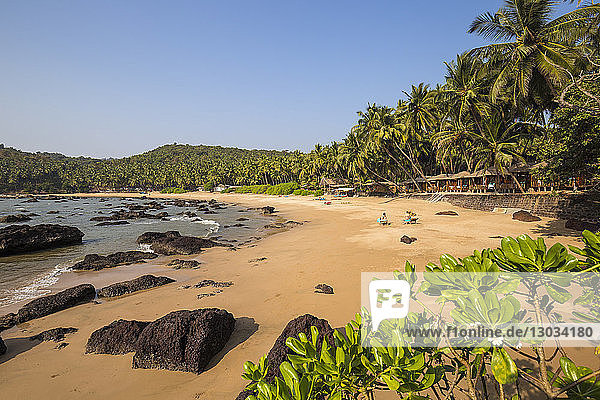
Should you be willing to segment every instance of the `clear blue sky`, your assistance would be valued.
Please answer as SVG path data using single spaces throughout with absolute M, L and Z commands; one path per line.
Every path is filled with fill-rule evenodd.
M 158 1 L 0 0 L 0 143 L 30 151 L 52 151 L 72 155 L 114 157 L 135 154 L 166 143 L 206 144 L 252 148 L 309 150 L 313 145 L 343 138 L 356 120 L 356 112 L 372 102 L 394 105 L 411 84 L 442 82 L 445 67 L 442 62 L 453 59 L 457 53 L 484 43 L 479 37 L 465 33 L 470 22 L 481 12 L 498 10 L 501 0 L 367 1 L 245 1 Z

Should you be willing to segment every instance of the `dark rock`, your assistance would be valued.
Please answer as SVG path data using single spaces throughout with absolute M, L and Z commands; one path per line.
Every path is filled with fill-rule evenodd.
M 167 265 L 172 267 L 175 269 L 190 269 L 197 268 L 200 264 L 201 263 L 195 260 L 186 260 L 176 259 L 167 264 Z
M 205 216 L 206 215 L 217 214 L 217 212 L 209 210 L 208 211 L 204 211 Z
M 12 223 L 29 221 L 33 218 L 25 214 L 17 214 L 15 215 L 10 215 L 2 217 L 0 217 L 0 223 Z
M 532 222 L 539 221 L 542 219 L 538 217 L 533 215 L 529 212 L 524 210 L 514 212 L 511 219 L 516 220 L 524 222 Z
M 150 322 L 130 321 L 120 319 L 93 332 L 87 342 L 85 353 L 108 354 L 124 354 L 135 351 L 138 338 L 143 330 Z
M 1 337 L 0 338 L 0 356 L 6 353 L 7 349 L 7 348 Z
M 191 218 L 197 217 L 197 214 L 194 212 L 188 211 L 184 211 L 186 212 L 181 212 L 176 215 L 180 215 L 185 216 Z
M 60 350 L 68 346 L 70 344 L 66 342 L 62 342 L 60 343 L 56 346 L 55 347 L 56 350 Z
M 35 198 L 33 197 L 31 198 L 30 198 L 23 203 L 35 203 L 39 201 Z
M 334 291 L 332 287 L 326 284 L 319 284 L 315 286 L 315 293 L 328 294 L 334 294 Z
M 292 228 L 296 226 L 303 225 L 303 223 L 295 221 L 290 220 L 283 223 L 281 222 L 276 222 L 269 224 L 266 225 L 262 228 L 267 229 L 287 229 Z
M 236 223 L 232 225 L 225 225 L 223 228 L 241 227 L 247 227 L 247 226 L 241 223 Z
M 14 313 L 10 313 L 0 317 L 0 332 L 4 330 L 8 329 L 18 324 L 19 323 L 17 314 Z
M 169 283 L 176 282 L 173 279 L 162 276 L 157 277 L 152 275 L 143 275 L 143 276 L 127 281 L 116 283 L 103 288 L 98 291 L 98 297 L 114 297 L 123 295 L 164 285 Z
M 126 220 L 119 220 L 117 221 L 106 221 L 96 224 L 96 226 L 111 226 L 122 225 L 126 225 L 131 224 Z
M 193 287 L 200 288 L 207 287 L 209 286 L 218 288 L 222 288 L 229 287 L 233 285 L 233 282 L 219 282 L 212 280 L 206 279 L 201 281 Z
M 574 219 L 570 219 L 566 221 L 565 226 L 568 229 L 579 231 L 589 230 L 593 232 L 597 232 L 600 231 L 600 223 L 594 223 L 586 221 Z
M 125 220 L 140 219 L 161 219 L 169 216 L 167 212 L 162 212 L 155 214 L 150 214 L 143 211 L 130 211 L 121 210 L 113 212 L 110 216 L 98 216 L 90 218 L 90 221 L 96 221 L 100 222 L 111 221 Z
M 48 341 L 52 341 L 59 342 L 65 339 L 65 335 L 77 332 L 79 330 L 76 328 L 64 328 L 56 328 L 44 331 L 39 334 L 29 337 L 29 340 Z
M 34 319 L 43 317 L 68 308 L 81 304 L 86 303 L 94 299 L 96 295 L 96 289 L 90 284 L 83 284 L 62 291 L 55 294 L 35 299 L 23 306 L 17 313 L 18 322 L 21 323 Z
M 80 244 L 84 235 L 80 230 L 74 227 L 47 224 L 33 226 L 25 225 L 13 225 L 0 229 L 0 256 L 20 253 L 24 253 L 38 250 L 76 244 Z
M 52 210 L 50 211 L 48 211 L 47 214 L 58 214 L 59 212 L 60 211 Z
M 157 253 L 167 255 L 187 255 L 199 253 L 205 248 L 209 248 L 217 246 L 227 246 L 208 239 L 186 236 L 181 236 L 179 232 L 175 231 L 170 231 L 165 233 L 155 232 L 147 232 L 138 237 L 137 242 L 139 244 L 150 244 L 150 249 Z
M 261 212 L 264 214 L 272 214 L 276 212 L 274 207 L 270 206 L 266 206 L 259 209 L 263 211 Z
M 439 212 L 438 212 L 434 215 L 441 215 L 454 216 L 458 216 L 459 214 L 457 212 L 453 211 L 441 211 Z
M 249 218 L 243 217 L 239 217 L 241 218 L 237 218 L 236 221 L 245 221 L 249 220 Z
M 144 263 L 146 259 L 153 259 L 159 256 L 158 255 L 150 252 L 134 251 L 128 251 L 126 252 L 119 252 L 104 256 L 96 254 L 90 254 L 85 256 L 84 260 L 77 263 L 71 268 L 75 270 L 100 270 L 106 268 L 110 268 L 122 265 L 128 265 L 136 263 Z
M 185 310 L 172 312 L 145 327 L 138 339 L 133 360 L 133 368 L 153 368 L 192 372 L 198 374 L 204 371 L 211 359 L 222 350 L 234 330 L 235 322 L 233 315 L 224 310 L 213 308 L 190 311 Z
M 406 244 L 412 244 L 415 240 L 416 242 L 417 238 L 406 236 L 408 235 L 403 235 L 400 239 L 400 241 Z
M 252 259 L 247 262 L 251 263 L 255 263 L 265 261 L 267 260 L 267 257 L 261 257 L 253 259 Z
M 327 320 L 321 319 L 309 314 L 305 314 L 290 321 L 286 326 L 267 355 L 267 363 L 269 367 L 266 379 L 271 381 L 275 376 L 281 377 L 279 367 L 282 362 L 287 361 L 287 356 L 295 353 L 285 345 L 287 338 L 291 337 L 298 338 L 299 333 L 305 333 L 307 337 L 311 337 L 310 326 L 315 326 L 319 332 L 319 336 L 317 340 L 318 347 L 317 354 L 319 354 L 324 337 L 330 345 L 334 345 L 333 330 Z

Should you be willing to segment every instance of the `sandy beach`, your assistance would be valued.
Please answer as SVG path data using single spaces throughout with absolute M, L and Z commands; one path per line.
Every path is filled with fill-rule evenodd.
M 213 248 L 195 257 L 177 257 L 201 260 L 203 264 L 199 270 L 174 270 L 157 265 L 118 267 L 113 270 L 90 273 L 88 282 L 98 285 L 110 275 L 115 280 L 139 271 L 139 276 L 149 271 L 174 278 L 178 282 L 99 304 L 85 304 L 3 331 L 2 336 L 8 347 L 8 353 L 0 357 L 0 397 L 8 399 L 175 399 L 233 399 L 246 384 L 240 377 L 244 360 L 257 360 L 268 351 L 289 320 L 306 313 L 327 319 L 333 327 L 343 326 L 360 309 L 360 272 L 387 271 L 402 267 L 407 259 L 422 269 L 427 262 L 437 262 L 441 254 L 448 253 L 458 257 L 470 255 L 473 250 L 499 246 L 499 236 L 516 236 L 524 233 L 534 237 L 543 236 L 547 243 L 579 244 L 579 233 L 564 229 L 564 222 L 542 218 L 540 222 L 526 223 L 512 220 L 510 215 L 462 209 L 443 203 L 430 203 L 420 200 L 372 198 L 349 198 L 333 201 L 331 205 L 298 196 L 282 197 L 251 195 L 190 193 L 176 196 L 155 194 L 151 196 L 203 199 L 211 198 L 250 207 L 275 206 L 280 218 L 304 223 L 292 229 L 268 236 L 257 242 L 232 251 L 222 248 Z M 172 371 L 131 369 L 132 353 L 121 356 L 84 354 L 85 343 L 93 331 L 117 319 L 155 320 L 173 310 L 206 308 L 216 307 L 228 310 L 237 319 L 235 332 L 224 350 L 212 362 L 209 370 L 199 375 Z M 79 332 L 67 336 L 68 346 L 58 351 L 54 342 L 31 342 L 25 338 L 54 327 L 77 327 Z M 197 295 L 211 290 L 191 288 L 182 290 L 181 285 L 192 285 L 203 279 L 234 282 L 232 286 L 215 296 L 198 299 Z M 400 222 L 406 210 L 412 210 L 420 217 L 417 225 L 404 225 Z M 334 287 L 335 295 L 314 294 L 314 285 L 325 283 Z M 375 220 L 384 210 L 393 224 L 383 228 Z M 411 245 L 402 244 L 398 239 L 405 234 L 419 239 Z M 435 216 L 436 211 L 455 210 L 460 216 Z M 590 368 L 600 368 L 600 357 L 588 357 Z M 61 285 L 69 286 L 77 283 L 61 281 Z M 10 310 L 0 309 L 0 315 Z M 584 349 L 590 355 L 593 349 Z

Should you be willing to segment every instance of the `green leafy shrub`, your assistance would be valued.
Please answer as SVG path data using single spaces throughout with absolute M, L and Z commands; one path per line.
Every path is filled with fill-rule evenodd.
M 516 394 L 507 397 L 516 400 L 535 396 L 552 399 L 600 400 L 600 372 L 573 363 L 559 343 L 552 356 L 535 340 L 525 339 L 517 344 L 504 337 L 499 341 L 470 341 L 467 347 L 457 346 L 447 339 L 426 348 L 420 347 L 403 334 L 401 328 L 413 326 L 428 328 L 438 323 L 440 317 L 425 307 L 424 311 L 410 312 L 404 320 L 382 320 L 377 331 L 373 331 L 370 313 L 365 309 L 343 329 L 334 331 L 335 343 L 318 342 L 318 330 L 312 326 L 310 335 L 300 334 L 298 338 L 288 338 L 286 344 L 293 352 L 279 367 L 282 378 L 266 379 L 269 366 L 263 356 L 257 364 L 245 362 L 242 377 L 250 382 L 245 389 L 252 392 L 250 400 L 374 399 L 376 390 L 395 391 L 400 398 L 417 400 L 466 398 L 476 400 L 496 398 L 507 399 L 505 386 Z M 554 312 L 554 306 L 577 295 L 576 304 L 589 305 L 590 314 L 580 316 L 582 321 L 592 322 L 600 319 L 599 303 L 590 298 L 597 295 L 586 280 L 599 281 L 600 235 L 585 231 L 583 249 L 571 247 L 572 252 L 585 258 L 577 259 L 560 243 L 547 248 L 542 238 L 535 240 L 525 235 L 503 238 L 500 249 L 476 251 L 472 255 L 461 259 L 446 255 L 441 256 L 439 265 L 431 263 L 426 266 L 422 282 L 417 286 L 416 267 L 407 261 L 404 272 L 394 271 L 394 278 L 405 280 L 411 285 L 411 298 L 418 302 L 417 295 L 434 296 L 436 303 L 449 308 L 448 316 L 455 324 L 471 326 L 484 321 L 486 326 L 497 327 L 522 323 L 560 322 L 563 318 Z M 513 359 L 516 353 L 527 356 L 531 363 L 518 366 Z M 560 356 L 560 367 L 554 370 L 552 359 Z M 522 271 L 534 276 L 530 282 L 523 279 Z M 487 376 L 492 376 L 496 383 L 488 389 Z M 519 382 L 528 383 L 527 392 L 523 392 Z M 592 274 L 579 279 L 581 271 Z M 517 291 L 518 285 L 524 285 L 526 290 Z M 561 277 L 561 272 L 571 272 Z
M 186 190 L 182 188 L 174 187 L 169 187 L 161 190 L 161 193 L 170 194 L 179 194 L 186 193 Z
M 298 190 L 294 190 L 293 194 L 295 195 L 306 196 L 322 196 L 323 194 L 323 190 L 319 189 L 320 190 L 312 190 L 300 189 L 296 189 Z
M 203 189 L 206 191 L 211 192 L 213 191 L 215 186 L 213 182 L 208 182 L 203 185 Z

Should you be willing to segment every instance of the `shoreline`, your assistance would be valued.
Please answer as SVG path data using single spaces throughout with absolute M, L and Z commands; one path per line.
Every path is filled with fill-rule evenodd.
M 289 320 L 306 313 L 327 319 L 333 327 L 343 326 L 360 308 L 360 271 L 387 271 L 401 267 L 407 259 L 422 269 L 427 262 L 437 262 L 443 252 L 462 258 L 475 250 L 499 245 L 498 235 L 511 236 L 527 233 L 533 237 L 544 236 L 548 245 L 558 242 L 579 245 L 577 233 L 564 229 L 564 222 L 545 218 L 532 224 L 512 220 L 510 215 L 464 209 L 445 203 L 430 203 L 420 200 L 365 198 L 346 198 L 331 205 L 305 198 L 205 193 L 190 193 L 179 195 L 159 195 L 166 198 L 210 198 L 251 207 L 274 206 L 284 218 L 305 223 L 281 234 L 269 235 L 252 245 L 231 251 L 215 247 L 199 255 L 204 262 L 199 270 L 184 270 L 190 283 L 206 279 L 233 281 L 233 285 L 216 296 L 198 299 L 196 295 L 207 292 L 200 289 L 179 289 L 182 281 L 97 304 L 85 304 L 23 324 L 2 333 L 9 350 L 0 360 L 0 386 L 15 399 L 42 397 L 50 399 L 113 397 L 160 399 L 168 398 L 209 399 L 235 398 L 246 383 L 241 379 L 242 363 L 248 360 L 256 361 L 269 350 Z M 175 310 L 203 308 L 216 307 L 228 310 L 237 320 L 236 329 L 225 350 L 212 361 L 210 369 L 199 375 L 161 370 L 132 370 L 131 365 L 132 354 L 117 356 L 83 354 L 86 341 L 93 331 L 117 319 L 153 320 Z M 59 351 L 54 349 L 55 344 L 44 342 L 33 347 L 23 338 L 58 326 L 79 328 L 79 332 L 67 336 L 68 346 Z M 420 219 L 418 225 L 401 225 L 401 217 L 407 209 L 415 210 Z M 325 282 L 334 288 L 335 295 L 314 294 L 314 285 Z M 388 227 L 378 226 L 375 220 L 385 210 L 393 224 Z M 399 243 L 401 234 L 417 237 L 417 241 L 411 245 Z M 435 216 L 436 211 L 457 210 L 459 217 Z M 600 366 L 600 358 L 593 356 L 588 363 L 591 367 Z M 35 373 L 37 385 L 27 384 Z M 250 262 L 265 256 L 265 261 Z

